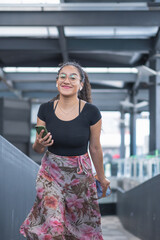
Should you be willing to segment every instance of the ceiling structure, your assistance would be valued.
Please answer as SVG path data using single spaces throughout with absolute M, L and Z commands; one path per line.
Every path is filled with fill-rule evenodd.
M 149 77 L 154 75 L 159 74 L 148 67 L 149 60 L 160 57 L 160 2 L 142 1 L 124 1 L 116 2 L 112 0 L 108 1 L 103 0 L 99 1 L 68 0 L 54 1 L 42 1 L 39 3 L 34 0 L 32 4 L 24 0 L 20 0 L 15 4 L 0 3 L 0 97 L 26 99 L 30 99 L 35 102 L 49 100 L 58 93 L 55 85 L 57 68 L 60 63 L 69 60 L 74 60 L 80 63 L 88 73 L 92 88 L 92 97 L 93 101 L 101 110 L 112 111 L 119 111 L 122 107 L 127 108 L 127 104 L 130 100 L 130 95 L 131 91 L 136 90 L 136 104 L 143 103 L 136 107 L 140 110 L 147 110 L 148 106 L 144 103 L 148 101 Z

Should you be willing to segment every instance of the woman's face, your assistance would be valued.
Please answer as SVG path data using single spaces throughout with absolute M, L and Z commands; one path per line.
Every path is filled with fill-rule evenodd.
M 73 66 L 69 65 L 68 66 L 64 66 L 61 70 L 58 76 L 57 82 L 58 88 L 59 93 L 66 96 L 75 95 L 77 95 L 78 91 L 82 88 L 83 84 L 83 83 L 80 82 L 81 78 L 80 74 L 77 68 Z

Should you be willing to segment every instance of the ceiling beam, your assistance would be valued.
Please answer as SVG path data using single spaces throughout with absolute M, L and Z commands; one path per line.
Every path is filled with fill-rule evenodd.
M 57 90 L 55 82 L 35 82 L 14 82 L 14 88 L 18 89 L 17 90 L 26 92 L 27 91 L 55 91 Z M 93 89 L 122 89 L 123 86 L 121 87 L 114 85 L 113 81 L 111 85 L 111 83 L 107 83 L 107 81 L 105 81 L 102 83 L 100 82 L 94 83 L 90 81 L 92 90 Z M 2 90 L 6 90 L 7 89 L 2 89 Z M 0 90 L 1 91 L 1 88 Z
M 34 73 L 24 73 L 20 72 L 18 73 L 6 73 L 6 79 L 16 82 L 55 82 L 57 74 L 55 73 Z M 137 78 L 137 74 L 135 73 L 88 73 L 88 74 L 90 81 L 90 82 L 97 83 L 101 82 L 102 81 L 107 83 L 107 81 L 116 81 L 131 82 L 135 82 Z M 147 78 L 143 79 L 147 81 Z
M 144 52 L 149 52 L 152 42 L 152 40 L 148 39 L 112 39 L 114 38 L 108 39 L 70 39 L 72 38 L 68 39 L 68 48 L 69 52 L 78 52 L 87 51 L 85 52 L 94 51 L 92 52 L 101 51 L 112 51 L 133 52 L 131 51 L 141 52 L 146 53 Z
M 5 84 L 9 91 L 13 93 L 14 95 L 20 99 L 23 99 L 22 92 L 18 90 L 15 88 L 14 87 L 12 81 L 6 79 L 5 73 L 4 73 L 2 69 L 0 69 L 0 80 Z
M 160 57 L 160 26 L 155 37 L 152 38 L 152 43 L 150 51 L 148 56 L 148 60 L 146 64 L 149 64 L 149 61 Z
M 63 62 L 67 62 L 69 59 L 67 48 L 66 38 L 64 32 L 64 27 L 62 26 L 58 26 L 59 38 L 59 42 L 62 55 L 63 61 Z
M 60 50 L 59 43 L 58 39 L 43 39 L 36 38 L 12 37 L 2 37 L 4 38 L 0 38 L 0 50 L 11 50 L 9 51 L 15 50 L 19 50 L 36 51 L 52 51 L 55 53 L 60 53 Z
M 96 2 L 101 3 L 112 3 L 110 2 L 115 3 L 115 0 L 65 0 L 66 3 L 86 3 L 84 2 L 90 3 L 88 2 L 93 3 L 98 3 Z M 135 1 L 135 3 L 140 2 L 147 2 L 145 3 L 152 1 L 150 0 L 142 0 L 144 1 L 140 0 L 127 0 L 127 3 L 132 2 L 130 3 L 134 3 Z M 121 3 L 124 2 L 126 3 L 126 0 L 120 0 Z
M 155 52 L 160 51 L 160 28 L 159 28 L 155 38 L 154 41 L 154 47 L 153 45 L 154 49 Z
M 36 55 L 32 53 L 28 54 L 28 51 L 24 52 L 16 51 L 15 50 L 14 55 L 12 51 L 0 51 L 0 67 L 57 67 L 62 60 L 62 58 L 57 53 L 55 57 L 50 54 L 46 55 L 43 51 L 40 56 L 39 54 Z M 127 62 L 129 58 L 127 58 L 120 60 L 120 56 L 118 59 L 114 58 L 109 59 L 109 56 L 106 54 L 98 53 L 94 54 L 90 53 L 90 55 L 86 54 L 78 54 L 70 55 L 70 60 L 75 60 L 81 64 L 81 66 L 86 67 L 119 67 L 138 67 L 136 66 L 144 65 L 146 61 L 143 57 L 138 61 L 131 64 Z M 26 54 L 25 58 L 23 56 Z M 19 57 L 20 55 L 21 59 Z
M 134 84 L 133 85 L 132 90 L 131 90 L 134 95 L 136 95 L 138 93 L 138 89 L 139 89 L 141 83 L 144 82 L 145 79 L 147 79 L 148 84 L 149 82 L 149 77 L 152 76 L 156 75 L 156 71 L 155 71 L 152 69 L 144 65 L 143 67 L 143 65 L 138 67 L 137 68 L 138 72 L 137 74 L 137 78 Z
M 97 89 L 92 89 L 92 96 L 95 100 L 99 102 L 103 102 L 105 106 L 106 102 L 110 105 L 111 103 L 115 101 L 117 102 L 125 98 L 128 91 L 123 89 L 123 90 L 101 89 L 95 90 Z M 29 91 L 23 91 L 23 95 L 26 97 L 31 97 L 45 98 L 43 97 L 49 98 L 53 97 L 57 95 L 57 91 L 50 89 L 50 91 L 35 91 L 37 90 Z M 108 100 L 109 102 L 105 101 Z
M 55 53 L 60 53 L 62 52 L 64 60 L 68 60 L 68 52 L 73 53 L 82 52 L 101 52 L 108 51 L 131 52 L 148 53 L 150 50 L 153 44 L 152 39 L 96 39 L 79 39 L 67 38 L 67 45 L 64 35 L 63 31 L 63 27 L 59 27 L 60 37 L 60 47 L 59 44 L 59 40 L 57 39 L 46 39 L 28 38 L 6 37 L 0 38 L 0 51 L 3 50 L 3 51 L 8 50 L 12 51 L 17 50 L 26 51 L 24 50 L 31 51 L 47 51 Z
M 124 10 L 105 10 L 107 9 L 99 10 L 88 10 L 82 11 L 78 10 L 70 11 L 69 9 L 66 11 L 55 10 L 52 11 L 48 9 L 48 11 L 0 11 L 0 26 L 59 26 L 87 26 L 103 26 L 144 26 L 159 26 L 160 20 L 160 10 L 159 8 L 156 10 L 137 10 L 139 11 L 132 10 L 128 11 Z
M 4 78 L 4 72 L 0 67 L 0 80 L 1 82 Z

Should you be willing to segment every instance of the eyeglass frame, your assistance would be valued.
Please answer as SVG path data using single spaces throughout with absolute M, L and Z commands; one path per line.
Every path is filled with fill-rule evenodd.
M 76 80 L 80 80 L 81 83 L 82 80 L 77 76 L 75 77 L 77 78 L 73 80 L 69 77 L 72 75 L 76 75 L 78 75 L 73 73 L 68 76 L 66 73 L 62 73 L 58 75 L 57 76 L 57 81 L 58 79 L 63 82 L 64 81 L 67 79 L 67 76 L 70 82 L 71 83 L 75 83 Z M 62 74 L 67 75 L 64 77 L 66 78 L 62 80 L 61 78 L 60 80 L 60 75 Z

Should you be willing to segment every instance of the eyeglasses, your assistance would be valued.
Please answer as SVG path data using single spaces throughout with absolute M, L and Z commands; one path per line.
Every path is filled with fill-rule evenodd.
M 80 81 L 80 78 L 74 74 L 70 74 L 68 77 L 70 81 L 70 82 L 74 83 L 79 79 Z M 65 81 L 67 78 L 67 74 L 63 73 L 58 75 L 58 79 L 61 81 Z

